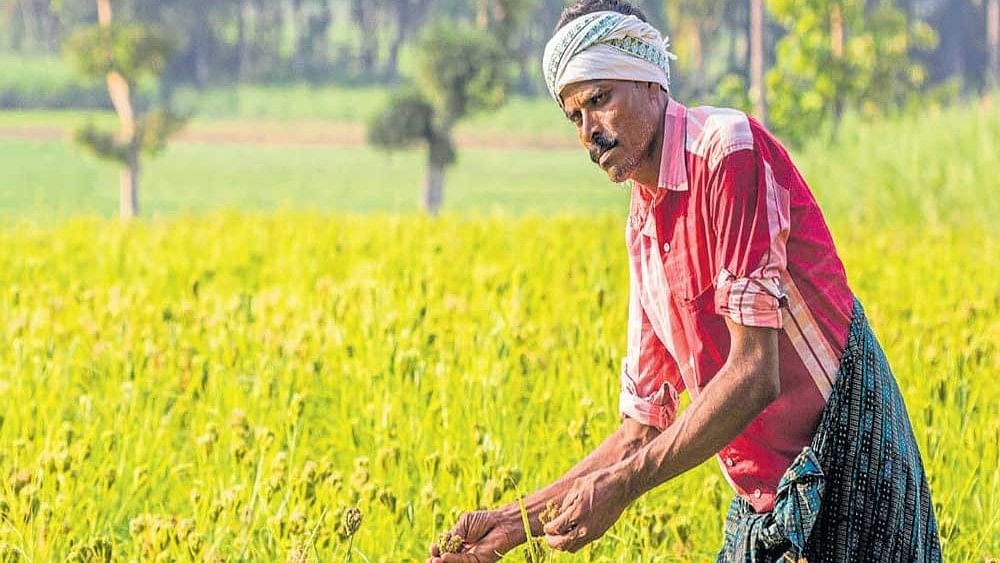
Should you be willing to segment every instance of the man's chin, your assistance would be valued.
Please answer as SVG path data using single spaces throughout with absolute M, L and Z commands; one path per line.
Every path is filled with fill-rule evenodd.
M 618 184 L 622 183 L 631 179 L 635 171 L 635 167 L 629 167 L 613 165 L 606 170 L 606 173 L 611 181 Z

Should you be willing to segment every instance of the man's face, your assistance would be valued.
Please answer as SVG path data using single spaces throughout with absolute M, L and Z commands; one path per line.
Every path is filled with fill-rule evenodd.
M 654 138 L 660 119 L 657 115 L 659 89 L 644 83 L 614 80 L 592 80 L 567 85 L 562 91 L 563 109 L 567 117 L 576 126 L 579 140 L 588 151 L 592 160 L 602 168 L 613 182 L 619 183 L 631 178 L 644 160 L 651 155 L 654 145 Z

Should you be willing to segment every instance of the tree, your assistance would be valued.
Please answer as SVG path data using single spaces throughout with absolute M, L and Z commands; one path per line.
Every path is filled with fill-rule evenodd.
M 20 20 L 22 24 L 22 35 L 12 34 L 11 38 L 26 51 L 31 52 L 53 51 L 58 43 L 60 29 L 58 18 L 51 0 L 14 0 L 5 9 L 11 11 L 12 15 Z
M 670 24 L 670 29 L 665 31 L 671 38 L 671 48 L 678 55 L 677 73 L 683 83 L 682 89 L 674 88 L 675 92 L 683 97 L 700 98 L 710 94 L 719 80 L 728 72 L 729 68 L 712 68 L 714 54 L 745 34 L 743 29 L 726 29 L 727 16 L 738 11 L 732 0 L 677 0 L 666 4 L 666 17 Z
M 987 8 L 986 12 L 988 45 L 989 53 L 988 83 L 993 89 L 1000 88 L 1000 0 L 987 0 Z
M 418 29 L 431 4 L 432 0 L 398 0 L 389 7 L 392 9 L 395 22 L 395 28 L 389 46 L 388 54 L 385 66 L 384 76 L 387 81 L 395 81 L 398 77 L 398 63 L 401 47 L 411 33 Z
M 507 62 L 500 47 L 488 34 L 472 29 L 438 25 L 428 28 L 417 44 L 418 57 L 415 81 L 418 88 L 398 93 L 368 127 L 369 143 L 391 151 L 422 143 L 428 147 L 427 171 L 424 184 L 423 203 L 425 210 L 434 216 L 439 212 L 443 199 L 444 168 L 454 163 L 456 157 L 452 135 L 455 122 L 473 113 L 499 107 L 505 100 Z
M 750 96 L 753 101 L 754 111 L 757 118 L 763 122 L 766 121 L 767 112 L 764 79 L 765 68 L 764 51 L 765 40 L 764 35 L 764 0 L 749 0 L 750 6 L 750 28 L 749 32 L 750 54 Z
M 382 0 L 351 0 L 351 16 L 359 31 L 359 46 L 357 58 L 361 75 L 375 76 L 375 66 L 379 48 L 379 36 L 378 32 L 379 22 L 379 10 Z
M 793 140 L 802 138 L 826 123 L 832 123 L 835 131 L 844 110 L 851 108 L 870 116 L 903 105 L 925 81 L 924 68 L 912 59 L 913 52 L 932 47 L 936 42 L 936 36 L 931 28 L 919 20 L 912 19 L 888 2 L 874 2 L 870 0 L 771 0 L 768 5 L 775 18 L 789 31 L 778 43 L 776 63 L 767 76 L 767 89 L 770 102 L 769 116 L 772 124 Z
M 132 98 L 139 81 L 162 73 L 173 50 L 173 42 L 167 37 L 139 24 L 113 24 L 110 0 L 97 0 L 99 24 L 79 31 L 70 38 L 66 50 L 82 73 L 93 78 L 105 77 L 112 104 L 120 120 L 120 129 L 113 133 L 100 130 L 91 123 L 76 131 L 75 140 L 100 158 L 119 163 L 122 167 L 120 177 L 120 215 L 125 221 L 138 215 L 138 189 L 141 152 L 154 155 L 165 149 L 167 139 L 183 125 L 183 119 L 176 115 L 166 105 L 138 112 Z

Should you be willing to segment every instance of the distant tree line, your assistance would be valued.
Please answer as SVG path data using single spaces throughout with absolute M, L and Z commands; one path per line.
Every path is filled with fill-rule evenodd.
M 565 0 L 211 0 L 113 0 L 115 11 L 125 20 L 148 24 L 177 36 L 180 43 L 166 75 L 169 83 L 209 86 L 215 83 L 302 81 L 393 84 L 401 80 L 401 60 L 428 23 L 445 19 L 468 23 L 492 34 L 511 55 L 514 87 L 522 93 L 541 93 L 536 63 L 564 4 Z M 966 94 L 986 88 L 998 75 L 997 0 L 803 0 L 801 9 L 830 14 L 829 6 L 842 5 L 844 39 L 848 44 L 854 31 L 849 13 L 858 8 L 867 16 L 890 8 L 898 10 L 908 22 L 924 21 L 940 40 L 918 56 L 927 71 L 927 86 L 954 78 Z M 702 97 L 714 94 L 721 79 L 734 74 L 750 82 L 750 33 L 753 0 L 637 0 L 653 21 L 674 37 L 675 49 L 682 55 L 677 84 L 687 96 Z M 0 6 L 0 47 L 21 54 L 56 54 L 75 28 L 96 22 L 95 3 L 58 0 L 4 0 Z M 766 67 L 772 67 L 780 39 L 791 30 L 789 2 L 761 0 L 765 8 L 763 43 Z
M 0 51 L 26 55 L 70 54 L 85 76 L 104 77 L 122 127 L 115 134 L 88 127 L 78 132 L 77 139 L 91 150 L 122 165 L 122 216 L 135 215 L 140 152 L 155 154 L 183 121 L 168 110 L 171 90 L 182 85 L 204 88 L 244 83 L 323 83 L 401 87 L 388 105 L 369 125 L 369 141 L 390 150 L 422 145 L 428 154 L 423 203 L 434 214 L 442 202 L 445 170 L 456 158 L 452 134 L 455 123 L 469 114 L 499 107 L 508 92 L 532 95 L 543 93 L 539 57 L 567 0 L 131 0 L 68 2 L 64 0 L 0 0 Z M 735 106 L 750 111 L 793 143 L 826 129 L 833 131 L 848 110 L 867 116 L 943 103 L 958 95 L 977 95 L 1000 85 L 1000 0 L 633 0 L 655 25 L 670 35 L 677 56 L 673 94 L 683 101 Z M 159 107 L 135 102 L 144 75 L 159 88 Z
M 682 101 L 734 106 L 753 112 L 792 142 L 824 129 L 835 130 L 842 114 L 851 110 L 867 116 L 945 103 L 958 95 L 976 96 L 1000 83 L 1000 0 L 634 0 L 657 26 L 666 31 L 679 58 L 675 66 L 674 94 Z M 540 54 L 567 0 L 212 0 L 112 0 L 117 20 L 145 25 L 176 39 L 176 49 L 159 82 L 159 98 L 166 101 L 177 86 L 204 88 L 242 83 L 283 83 L 303 82 L 351 85 L 411 85 L 420 58 L 418 46 L 425 30 L 441 22 L 487 34 L 504 52 L 503 71 L 511 94 L 538 95 L 544 91 L 539 67 Z M 0 49 L 23 54 L 57 54 L 74 30 L 97 20 L 93 3 L 58 0 L 5 0 L 0 9 Z

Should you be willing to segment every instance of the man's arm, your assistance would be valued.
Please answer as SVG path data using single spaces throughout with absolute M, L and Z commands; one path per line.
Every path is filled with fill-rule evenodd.
M 620 426 L 593 451 L 556 481 L 523 499 L 533 537 L 544 534 L 538 517 L 550 501 L 560 505 L 567 492 L 578 479 L 598 470 L 605 470 L 625 461 L 638 452 L 659 434 L 659 430 L 654 427 L 644 425 L 626 417 Z M 499 509 L 503 515 L 521 521 L 520 505 L 515 501 Z M 521 538 L 522 543 L 527 538 Z
M 672 425 L 633 454 L 606 471 L 594 471 L 578 480 L 567 492 L 560 516 L 543 528 L 551 545 L 558 549 L 574 551 L 599 537 L 617 520 L 624 508 L 641 495 L 672 478 L 702 463 L 739 435 L 780 393 L 777 330 L 769 328 L 746 327 L 727 319 L 731 340 L 729 357 L 719 372 Z
M 463 553 L 442 553 L 437 546 L 432 546 L 428 563 L 490 563 L 499 560 L 502 555 L 527 541 L 519 504 L 513 502 L 499 509 L 464 514 L 450 533 L 459 535 L 465 541 Z M 592 452 L 558 480 L 524 499 L 532 537 L 543 534 L 539 517 L 549 501 L 560 504 L 568 491 L 581 479 L 594 472 L 605 471 L 636 453 L 659 433 L 658 429 L 644 425 L 625 417 L 621 426 Z
M 636 497 L 700 464 L 715 454 L 740 434 L 780 394 L 777 335 L 777 330 L 769 328 L 745 327 L 727 319 L 731 336 L 731 350 L 727 361 L 716 376 L 693 401 L 674 425 L 622 464 L 630 478 L 630 486 Z

